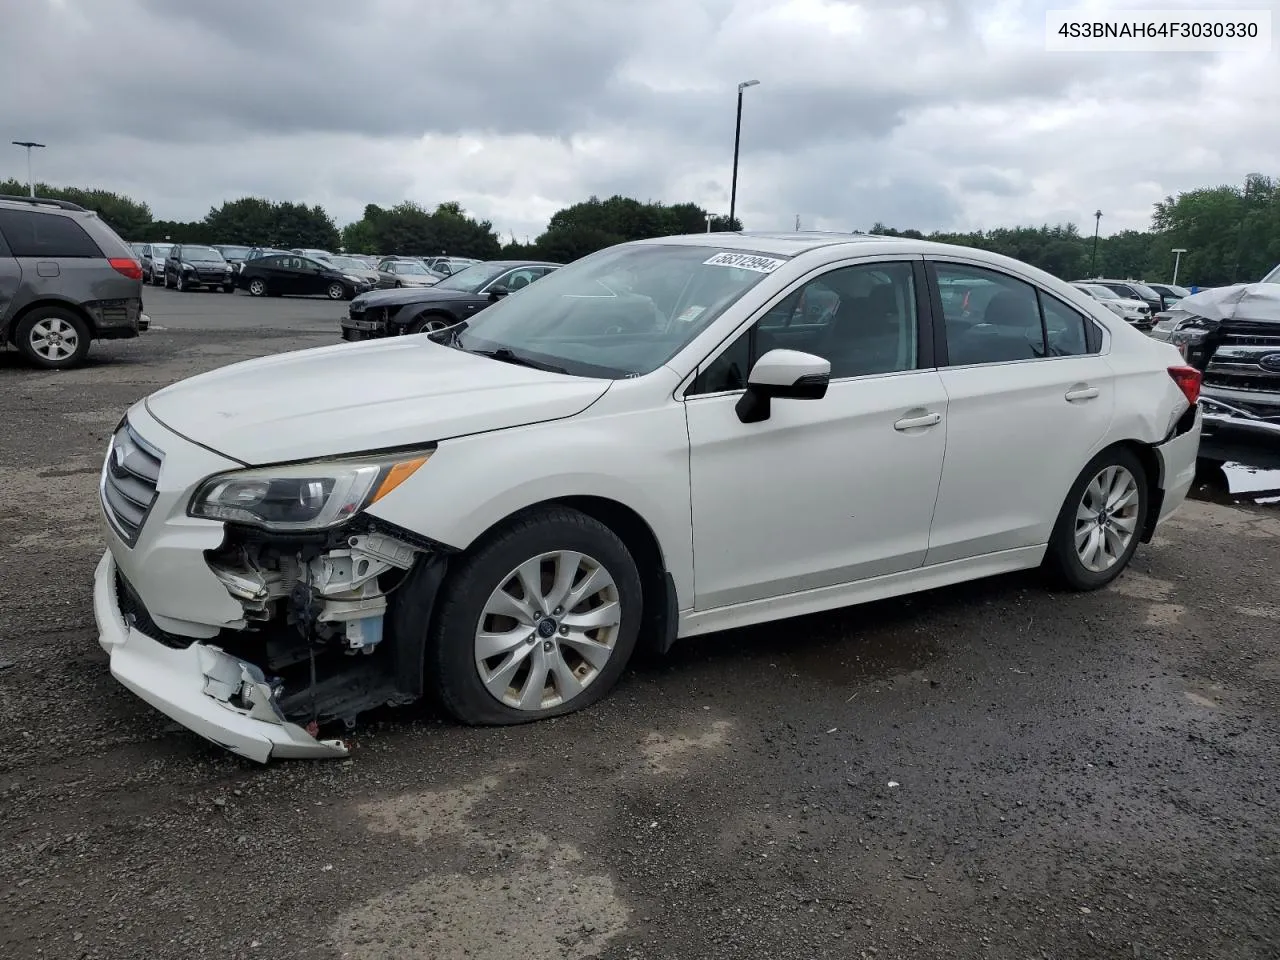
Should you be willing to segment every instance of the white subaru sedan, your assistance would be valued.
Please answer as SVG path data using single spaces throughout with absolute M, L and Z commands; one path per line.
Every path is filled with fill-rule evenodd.
M 1070 589 L 1098 589 L 1114 579 L 1190 488 L 1200 432 L 1199 376 L 1171 345 L 1145 337 L 1081 291 L 1025 264 L 986 252 L 919 241 L 856 235 L 713 233 L 628 243 L 587 256 L 445 331 L 289 353 L 230 366 L 169 386 L 133 406 L 113 436 L 100 479 L 108 548 L 96 572 L 95 615 L 113 675 L 150 704 L 202 736 L 251 759 L 345 755 L 348 746 L 323 734 L 370 708 L 431 697 L 465 724 L 510 724 L 563 714 L 596 702 L 618 681 L 638 643 L 662 650 L 682 638 L 1040 566 Z

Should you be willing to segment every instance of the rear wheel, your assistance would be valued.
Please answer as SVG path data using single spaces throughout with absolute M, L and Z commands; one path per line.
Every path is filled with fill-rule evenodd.
M 91 336 L 89 327 L 81 317 L 61 308 L 40 308 L 27 315 L 16 327 L 15 345 L 29 362 L 44 369 L 65 369 L 80 364 L 88 353 Z
M 265 281 L 260 278 L 253 278 L 248 285 L 248 290 L 251 296 L 260 297 L 266 295 L 267 289 Z
M 1071 488 L 1052 532 L 1045 559 L 1045 567 L 1060 583 L 1074 590 L 1092 590 L 1106 585 L 1116 578 L 1128 564 L 1139 543 L 1149 508 L 1148 478 L 1141 462 L 1133 452 L 1122 446 L 1102 452 L 1087 465 Z
M 564 507 L 531 512 L 489 537 L 465 557 L 443 586 L 428 651 L 428 679 L 446 710 L 463 723 L 500 725 L 521 723 L 576 711 L 604 697 L 619 679 L 636 644 L 642 613 L 642 590 L 635 562 L 618 536 L 595 519 Z

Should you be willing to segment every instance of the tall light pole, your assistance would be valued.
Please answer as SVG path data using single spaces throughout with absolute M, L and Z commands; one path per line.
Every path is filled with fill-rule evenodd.
M 1186 248 L 1173 248 L 1172 250 L 1175 254 L 1175 263 L 1172 281 L 1172 285 L 1176 286 L 1178 276 L 1181 254 L 1187 252 Z
M 1097 250 L 1100 221 L 1103 214 L 1100 209 L 1095 212 L 1095 232 L 1092 249 L 1090 273 L 1091 277 L 1096 276 L 1096 264 Z
M 27 156 L 29 196 L 35 198 L 34 183 L 32 173 L 32 159 L 31 154 L 33 148 L 45 148 L 46 144 L 30 141 L 11 141 L 12 144 L 18 146 L 26 148 Z
M 738 169 L 741 124 L 743 100 L 743 91 L 748 87 L 759 84 L 757 79 L 738 83 L 737 94 L 737 107 L 731 191 L 731 198 L 729 216 L 729 229 L 733 228 L 736 209 L 736 192 Z
M 711 224 L 713 219 L 715 215 L 711 213 L 704 214 L 706 222 L 706 232 L 709 233 L 711 232 Z

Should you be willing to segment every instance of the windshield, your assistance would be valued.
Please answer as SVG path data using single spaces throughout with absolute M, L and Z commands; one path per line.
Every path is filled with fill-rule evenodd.
M 202 246 L 189 246 L 183 246 L 182 253 L 183 258 L 188 260 L 203 261 L 223 261 L 224 258 L 221 253 L 212 247 Z
M 394 273 L 404 275 L 428 275 L 428 272 L 424 265 L 415 261 L 396 261 L 388 264 L 388 270 Z
M 1094 284 L 1086 284 L 1079 287 L 1098 299 L 1121 299 L 1118 294 L 1108 288 Z
M 350 257 L 337 256 L 329 258 L 329 262 L 335 266 L 345 270 L 366 270 L 366 265 L 362 262 Z
M 222 246 L 221 251 L 226 258 L 233 258 L 244 259 L 248 254 L 251 248 L 244 246 Z
M 501 352 L 534 365 L 547 365 L 575 375 L 621 379 L 650 373 L 672 358 L 747 291 L 785 263 L 785 259 L 711 247 L 673 244 L 638 244 L 608 248 L 554 271 L 475 316 L 453 342 L 461 349 L 481 353 Z M 486 264 L 469 268 L 456 276 L 494 276 L 512 267 Z
M 167 257 L 172 248 L 172 244 L 151 244 L 152 258 L 159 257 L 163 258 Z
M 436 285 L 437 289 L 456 290 L 471 293 L 475 293 L 503 273 L 513 268 L 515 264 L 476 263 L 458 270 Z
M 1128 285 L 1144 299 L 1159 300 L 1160 296 L 1157 292 L 1144 284 L 1131 282 Z
M 1262 282 L 1275 283 L 1280 283 L 1280 265 L 1278 265 L 1273 271 L 1263 278 Z

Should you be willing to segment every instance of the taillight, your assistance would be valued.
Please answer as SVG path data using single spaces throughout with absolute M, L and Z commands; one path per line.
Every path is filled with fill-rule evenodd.
M 140 263 L 136 260 L 129 258 L 109 258 L 110 267 L 131 280 L 142 280 L 142 271 Z
M 1174 366 L 1168 368 L 1168 373 L 1185 396 L 1189 404 L 1194 406 L 1198 401 L 1200 395 L 1202 379 L 1201 371 L 1191 366 Z

